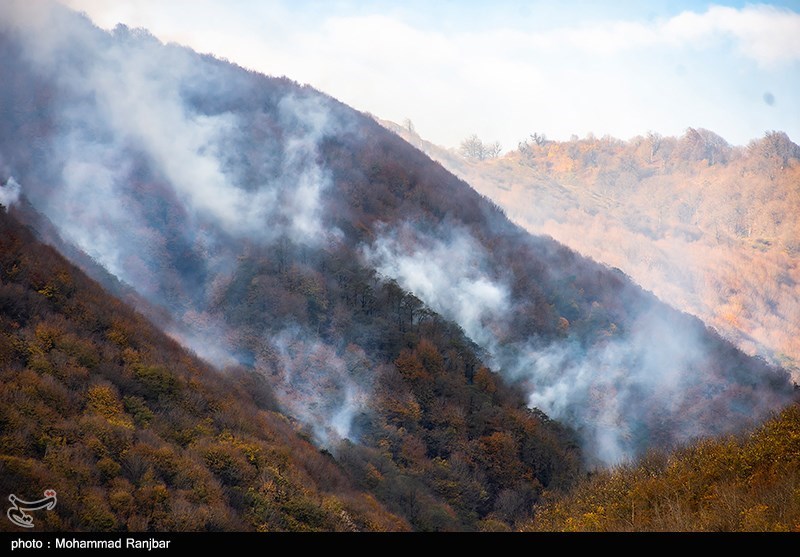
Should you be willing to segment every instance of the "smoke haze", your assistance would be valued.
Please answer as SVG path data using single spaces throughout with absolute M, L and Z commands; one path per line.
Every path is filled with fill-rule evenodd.
M 489 347 L 495 339 L 491 331 L 491 325 L 500 323 L 509 309 L 509 295 L 507 287 L 487 274 L 488 262 L 479 243 L 462 228 L 456 225 L 438 229 L 436 234 L 426 235 L 415 230 L 411 224 L 403 223 L 397 230 L 385 230 L 373 244 L 361 249 L 366 261 L 382 274 L 395 280 L 404 288 L 412 292 L 438 313 L 457 322 L 472 339 L 485 347 Z
M 524 387 L 530 405 L 576 428 L 595 463 L 612 464 L 640 453 L 654 442 L 663 445 L 732 430 L 761 417 L 785 400 L 768 378 L 736 376 L 736 369 L 722 368 L 707 350 L 708 331 L 643 297 L 625 315 L 636 316 L 626 325 L 587 322 L 595 336 L 573 333 L 568 320 L 559 339 L 519 330 L 517 323 L 548 319 L 555 305 L 544 298 L 528 299 L 518 285 L 546 279 L 511 270 L 514 259 L 533 259 L 554 276 L 561 272 L 554 248 L 501 237 L 492 248 L 455 215 L 427 228 L 396 216 L 398 224 L 374 225 L 397 206 L 370 198 L 375 181 L 364 177 L 375 169 L 378 176 L 389 164 L 373 164 L 371 145 L 361 146 L 349 175 L 323 149 L 353 136 L 368 144 L 366 118 L 344 109 L 330 98 L 282 80 L 273 81 L 174 45 L 163 45 L 143 31 L 117 27 L 110 35 L 57 5 L 11 1 L 0 6 L 0 29 L 21 46 L 23 62 L 8 72 L 27 70 L 42 80 L 50 100 L 33 155 L 6 136 L 0 144 L 5 159 L 24 187 L 11 178 L 0 188 L 0 203 L 10 205 L 22 194 L 55 225 L 61 234 L 148 300 L 165 308 L 176 322 L 164 327 L 195 351 L 220 366 L 239 361 L 269 376 L 281 405 L 309 428 L 317 442 L 328 447 L 345 438 L 358 439 L 352 420 L 368 406 L 377 365 L 364 350 L 324 328 L 293 324 L 287 316 L 323 313 L 327 282 L 308 260 L 335 245 L 350 242 L 366 264 L 414 294 L 436 312 L 455 322 L 487 353 L 487 363 Z M 423 168 L 415 173 L 441 177 L 425 194 L 429 205 L 470 216 L 487 235 L 510 226 L 498 212 L 446 198 L 450 191 L 472 201 L 470 190 L 421 158 L 413 159 L 404 143 L 384 157 L 407 156 Z M 347 225 L 365 235 L 344 234 L 346 217 L 330 214 L 347 188 L 358 189 L 374 213 Z M 368 314 L 371 282 L 361 292 L 341 295 Z M 577 265 L 602 283 L 611 272 Z M 412 180 L 393 182 L 405 201 Z M 576 287 L 576 300 L 592 308 L 592 302 Z M 258 265 L 275 272 L 259 283 Z M 225 312 L 233 297 L 241 303 L 236 312 Z M 397 163 L 396 173 L 413 171 Z
M 607 332 L 607 339 L 588 346 L 573 334 L 558 342 L 544 343 L 538 338 L 515 338 L 509 334 L 515 307 L 506 280 L 489 272 L 485 250 L 464 228 L 449 227 L 427 232 L 418 231 L 408 222 L 395 229 L 385 229 L 373 244 L 361 250 L 365 258 L 382 274 L 393 279 L 444 316 L 457 322 L 472 339 L 488 352 L 489 362 L 507 378 L 524 386 L 529 405 L 576 428 L 594 462 L 611 466 L 637 457 L 658 437 L 670 445 L 680 445 L 698 437 L 727 433 L 757 423 L 762 411 L 780 404 L 766 384 L 767 379 L 740 378 L 718 371 L 710 347 L 700 339 L 708 332 L 701 326 L 679 326 L 675 316 L 643 306 L 628 334 L 618 335 L 615 326 Z
M 255 368 L 271 378 L 276 394 L 291 415 L 296 417 L 311 428 L 316 442 L 323 447 L 332 448 L 342 439 L 358 440 L 351 429 L 354 416 L 366 409 L 371 383 L 370 370 L 374 367 L 362 350 L 354 346 L 350 346 L 341 351 L 321 341 L 307 331 L 296 326 L 287 328 L 267 338 L 255 361 Z
M 144 31 L 119 26 L 109 35 L 90 25 L 84 18 L 55 5 L 12 1 L 0 7 L 0 27 L 21 38 L 24 56 L 36 72 L 52 78 L 59 93 L 55 114 L 57 133 L 48 140 L 49 167 L 27 193 L 37 209 L 56 225 L 60 234 L 150 301 L 170 307 L 178 321 L 167 328 L 171 335 L 220 368 L 238 361 L 228 326 L 203 308 L 228 281 L 242 243 L 265 246 L 283 236 L 298 244 L 317 246 L 341 233 L 320 223 L 321 195 L 330 185 L 329 173 L 317 163 L 317 144 L 338 129 L 322 96 L 286 94 L 276 102 L 275 114 L 242 112 L 235 98 L 252 88 L 241 75 L 214 59 L 202 59 L 185 48 L 162 44 Z M 315 376 L 319 381 L 328 372 L 327 384 L 303 383 L 302 395 L 291 395 L 299 377 L 307 378 L 307 371 L 299 372 L 297 347 L 310 350 L 305 359 L 324 351 L 324 345 L 284 333 L 266 341 L 277 348 L 282 368 L 277 393 L 290 410 L 313 426 L 317 439 L 325 445 L 330 436 L 347 437 L 351 416 L 363 392 L 340 377 L 344 364 L 334 359 Z M 0 204 L 15 204 L 22 190 L 12 177 L 0 189 Z M 260 123 L 278 127 L 284 136 L 252 130 Z M 332 401 L 321 400 L 328 386 L 336 393 Z M 259 142 L 255 152 L 249 140 Z M 186 254 L 176 261 L 175 251 Z
M 0 204 L 8 208 L 18 202 L 21 191 L 21 187 L 13 177 L 9 177 L 5 184 L 0 184 Z

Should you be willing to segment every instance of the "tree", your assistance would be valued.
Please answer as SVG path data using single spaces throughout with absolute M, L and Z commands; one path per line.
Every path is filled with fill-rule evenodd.
M 659 133 L 650 131 L 647 135 L 646 141 L 649 148 L 649 162 L 653 162 L 653 161 L 661 146 L 663 138 Z
M 758 151 L 764 159 L 773 159 L 779 163 L 781 169 L 783 169 L 791 158 L 800 158 L 800 147 L 791 141 L 785 132 L 772 131 L 768 131 L 760 141 L 754 143 Z
M 731 149 L 729 144 L 720 136 L 710 131 L 700 128 L 696 129 L 689 127 L 686 131 L 685 135 L 679 140 L 679 157 L 689 161 L 697 161 L 706 160 L 709 167 L 719 163 L 725 164 L 729 157 Z
M 477 160 L 485 160 L 485 148 L 482 142 L 475 133 L 461 142 L 460 149 L 460 153 L 466 158 Z
M 492 143 L 485 146 L 486 150 L 486 158 L 492 159 L 498 157 L 502 149 L 502 148 L 499 142 L 496 141 Z
M 542 146 L 546 144 L 547 143 L 547 139 L 545 135 L 546 134 L 540 134 L 536 132 L 532 134 L 531 133 L 530 138 L 533 142 L 535 144 L 538 146 Z
M 461 142 L 459 151 L 465 158 L 482 161 L 483 160 L 497 158 L 502 150 L 501 145 L 496 141 L 487 145 L 475 134 L 473 134 Z
M 518 149 L 520 153 L 526 156 L 532 156 L 532 145 L 539 147 L 544 146 L 548 141 L 545 135 L 537 133 L 529 134 L 529 138 L 522 141 L 518 143 Z

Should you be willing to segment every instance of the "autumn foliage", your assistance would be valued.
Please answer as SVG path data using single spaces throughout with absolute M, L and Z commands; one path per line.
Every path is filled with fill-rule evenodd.
M 680 137 L 669 137 L 653 132 L 624 141 L 606 136 L 553 141 L 535 133 L 498 161 L 468 161 L 423 140 L 406 129 L 386 124 L 504 208 L 513 220 L 534 233 L 546 234 L 594 259 L 619 268 L 671 305 L 700 317 L 748 353 L 760 355 L 800 375 L 800 225 L 800 148 L 782 131 L 769 131 L 742 147 L 733 146 L 709 130 L 690 128 Z
M 525 531 L 690 531 L 761 532 L 800 531 L 800 406 L 794 404 L 749 434 L 721 439 L 708 439 L 670 454 L 655 452 L 637 462 L 595 475 L 579 484 L 567 497 L 555 497 L 537 507 L 534 519 L 524 526 Z
M 308 530 L 402 530 L 408 528 L 406 521 L 387 511 L 374 497 L 356 489 L 335 462 L 297 434 L 286 418 L 256 401 L 270 401 L 269 388 L 263 380 L 243 370 L 230 370 L 224 377 L 171 340 L 142 317 L 108 294 L 46 245 L 38 244 L 30 233 L 0 209 L 0 491 L 30 498 L 52 487 L 59 494 L 56 511 L 36 514 L 37 529 L 83 531 Z M 10 522 L 2 520 L 0 529 L 14 528 Z
M 59 511 L 44 518 L 41 527 L 53 530 L 508 530 L 521 528 L 548 499 L 567 490 L 585 474 L 579 433 L 530 407 L 530 369 L 509 370 L 461 326 L 376 267 L 365 253 L 390 231 L 415 230 L 403 240 L 410 249 L 457 230 L 482 257 L 462 264 L 496 287 L 505 303 L 480 324 L 499 347 L 571 347 L 588 351 L 636 343 L 641 323 L 651 319 L 691 336 L 703 357 L 683 366 L 691 385 L 679 411 L 665 417 L 645 410 L 636 416 L 636 446 L 669 446 L 683 439 L 679 422 L 689 416 L 700 429 L 715 431 L 736 427 L 789 398 L 792 389 L 781 370 L 743 354 L 695 319 L 672 309 L 613 269 L 582 257 L 550 238 L 533 236 L 509 220 L 501 208 L 370 118 L 306 86 L 261 75 L 121 27 L 109 34 L 72 15 L 79 40 L 66 40 L 54 66 L 36 69 L 21 51 L 19 29 L 0 36 L 0 63 L 9 84 L 1 88 L 3 166 L 24 186 L 22 199 L 0 217 L 0 483 L 4 493 L 58 489 Z M 139 114 L 120 105 L 132 128 L 115 129 L 104 111 L 124 95 L 156 124 L 165 113 L 186 124 L 183 145 L 165 131 L 142 135 Z M 118 76 L 133 55 L 136 74 L 155 92 L 161 84 L 174 94 L 140 97 L 114 88 L 95 94 L 116 79 L 99 79 L 105 69 Z M 592 370 L 625 378 L 663 342 L 646 337 L 638 360 Z M 724 164 L 727 154 L 710 135 L 711 148 L 693 139 L 686 152 Z M 580 169 L 568 146 L 557 146 L 550 158 L 559 173 Z M 186 172 L 185 157 L 218 170 L 207 176 Z M 216 370 L 182 348 L 179 340 L 221 363 Z M 113 179 L 94 182 L 94 168 L 113 169 Z M 463 271 L 445 256 L 435 264 L 454 274 Z M 628 398 L 660 401 L 658 388 Z M 85 75 L 70 62 L 75 58 L 98 70 Z M 143 315 L 104 292 L 98 283 L 133 304 Z M 59 251 L 81 266 L 98 284 L 64 261 Z M 586 404 L 615 393 L 591 391 Z M 88 179 L 75 181 L 76 163 Z

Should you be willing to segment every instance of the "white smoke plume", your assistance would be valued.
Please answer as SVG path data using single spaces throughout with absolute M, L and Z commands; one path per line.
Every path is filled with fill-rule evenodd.
M 237 158 L 248 145 L 241 145 L 242 129 L 250 125 L 235 108 L 203 107 L 193 100 L 204 95 L 223 97 L 238 84 L 229 82 L 228 69 L 176 45 L 165 46 L 145 32 L 119 26 L 111 36 L 59 7 L 13 0 L 0 9 L 0 18 L 23 33 L 24 53 L 37 71 L 54 76 L 61 90 L 59 133 L 53 141 L 52 154 L 61 170 L 60 186 L 36 198 L 39 209 L 75 244 L 124 281 L 132 283 L 141 276 L 141 265 L 154 266 L 156 262 L 145 257 L 154 249 L 151 233 L 141 227 L 143 197 L 157 193 L 147 189 L 150 183 L 159 183 L 180 206 L 189 229 L 183 234 L 193 242 L 210 225 L 230 236 L 265 243 L 287 233 L 296 242 L 315 245 L 325 237 L 320 222 L 319 194 L 330 185 L 329 172 L 316 164 L 318 142 L 333 130 L 328 110 L 321 98 L 288 96 L 278 103 L 278 118 L 289 137 L 263 137 L 259 147 L 276 166 L 256 173 L 263 181 L 254 183 L 252 176 L 244 176 Z M 210 251 L 219 238 L 210 238 Z
M 703 328 L 677 327 L 672 314 L 643 308 L 624 336 L 608 330 L 607 339 L 587 346 L 574 336 L 544 345 L 540 339 L 508 340 L 507 331 L 514 304 L 505 278 L 489 272 L 487 253 L 466 229 L 457 226 L 423 231 L 407 222 L 394 229 L 385 229 L 375 241 L 361 250 L 365 260 L 445 317 L 455 320 L 470 338 L 487 351 L 490 365 L 510 380 L 523 386 L 527 393 L 529 406 L 539 408 L 551 417 L 573 426 L 581 437 L 590 465 L 612 465 L 634 458 L 658 439 L 667 445 L 677 445 L 705 435 L 727 433 L 754 422 L 779 403 L 770 389 L 759 388 L 766 379 L 753 377 L 740 382 L 719 374 L 712 356 L 700 340 Z
M 372 245 L 362 247 L 362 255 L 380 273 L 395 280 L 405 289 L 414 293 L 430 307 L 448 319 L 456 321 L 473 340 L 485 347 L 490 346 L 496 338 L 491 326 L 496 326 L 509 308 L 508 289 L 502 282 L 488 275 L 486 257 L 480 244 L 470 236 L 467 231 L 455 225 L 447 229 L 441 228 L 436 235 L 422 236 L 410 224 L 406 223 L 396 229 L 383 231 Z
M 207 311 L 209 302 L 224 288 L 249 246 L 269 246 L 280 237 L 296 245 L 318 247 L 341 233 L 323 224 L 322 195 L 331 183 L 330 173 L 319 161 L 319 142 L 343 130 L 325 97 L 290 87 L 275 98 L 263 78 L 176 45 L 164 45 L 145 31 L 119 26 L 110 34 L 93 26 L 89 20 L 50 1 L 3 0 L 0 4 L 0 30 L 18 42 L 26 70 L 43 77 L 53 90 L 52 128 L 39 142 L 47 142 L 47 160 L 37 168 L 37 180 L 25 181 L 31 203 L 55 225 L 63 237 L 153 304 L 166 306 L 175 322 L 162 325 L 169 334 L 220 368 L 238 362 L 228 325 Z M 347 375 L 349 352 L 339 353 L 308 336 L 288 332 L 268 341 L 278 352 L 278 395 L 283 405 L 312 427 L 321 443 L 351 436 L 350 423 L 365 394 Z M 7 206 L 19 199 L 20 187 L 12 178 L 0 188 L 0 203 Z M 323 382 L 335 392 L 331 401 L 323 401 L 313 388 Z
M 9 177 L 4 184 L 0 184 L 0 205 L 4 206 L 6 209 L 9 208 L 18 202 L 21 192 L 21 186 L 13 177 Z
M 270 377 L 276 395 L 288 412 L 310 427 L 316 442 L 323 447 L 332 448 L 343 439 L 357 441 L 357 433 L 353 428 L 353 418 L 366 409 L 372 382 L 372 366 L 362 350 L 352 345 L 340 350 L 319 340 L 316 336 L 298 327 L 290 327 L 266 339 L 261 351 L 256 357 L 255 369 Z

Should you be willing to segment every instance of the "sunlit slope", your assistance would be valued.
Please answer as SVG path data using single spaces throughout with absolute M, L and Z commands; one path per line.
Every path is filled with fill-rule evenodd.
M 406 128 L 387 124 L 504 208 L 513 220 L 532 232 L 546 234 L 588 256 L 622 270 L 668 303 L 701 318 L 749 353 L 761 355 L 793 370 L 797 381 L 800 358 L 800 245 L 800 148 L 781 132 L 770 132 L 744 148 L 731 146 L 708 130 L 690 130 L 678 139 L 653 134 L 626 142 L 608 138 L 587 138 L 564 142 L 546 141 L 539 146 L 531 139 L 498 160 L 471 161 L 412 136 Z
M 336 463 L 305 439 L 300 438 L 286 418 L 278 413 L 268 384 L 243 370 L 231 370 L 224 376 L 175 343 L 144 318 L 114 298 L 50 248 L 37 242 L 29 231 L 0 208 L 0 491 L 26 500 L 38 499 L 47 488 L 56 490 L 58 503 L 53 511 L 32 513 L 36 530 L 82 531 L 309 530 L 338 531 L 408 529 L 408 523 L 384 509 L 373 497 L 355 488 Z M 8 520 L 0 521 L 1 530 L 20 530 Z
M 538 508 L 534 519 L 522 529 L 528 531 L 656 531 L 693 532 L 697 531 L 760 532 L 800 531 L 800 408 L 796 403 L 747 436 L 705 441 L 671 454 L 652 454 L 636 463 L 600 473 L 575 487 L 569 496 L 552 500 Z

